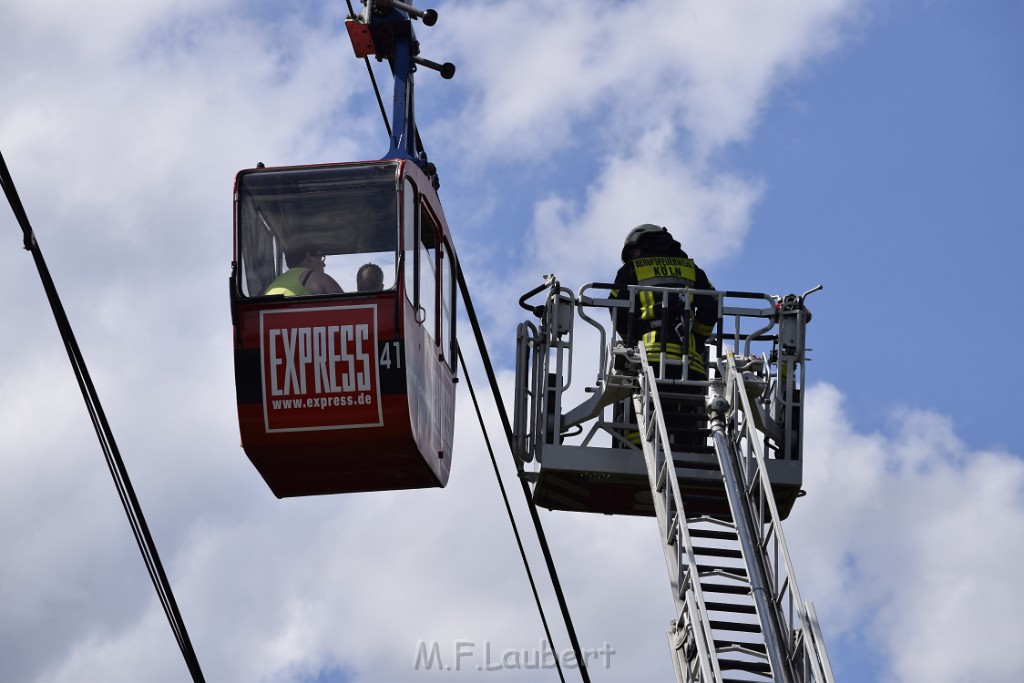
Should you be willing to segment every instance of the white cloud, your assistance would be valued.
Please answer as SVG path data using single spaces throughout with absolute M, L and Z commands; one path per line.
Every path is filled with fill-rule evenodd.
M 679 20 L 677 38 L 670 43 L 677 48 L 676 58 L 683 66 L 685 88 L 679 97 L 686 127 L 694 132 L 697 148 L 709 152 L 729 143 L 749 138 L 757 121 L 757 117 L 769 94 L 783 80 L 803 70 L 816 58 L 837 48 L 845 34 L 858 19 L 861 1 L 825 0 L 813 2 L 790 1 L 780 3 L 754 4 L 738 1 L 686 4 Z
M 536 201 L 524 265 L 534 273 L 554 272 L 570 288 L 589 281 L 612 279 L 622 239 L 630 228 L 645 221 L 669 226 L 691 256 L 707 267 L 738 254 L 766 183 L 719 167 L 714 153 L 751 136 L 769 92 L 839 44 L 844 31 L 859 18 L 859 1 L 790 2 L 754 8 L 745 3 L 663 3 L 641 0 L 622 5 L 509 2 L 446 4 L 437 29 L 440 42 L 460 65 L 456 85 L 468 91 L 466 108 L 451 122 L 434 128 L 456 160 L 472 169 L 489 160 L 529 162 L 529 177 L 550 178 L 551 188 Z M 494 217 L 480 217 L 485 233 Z M 482 182 L 501 183 L 502 175 Z
M 465 112 L 450 129 L 450 142 L 471 158 L 478 155 L 535 160 L 564 153 L 567 148 L 631 146 L 629 141 L 670 123 L 685 133 L 698 158 L 750 135 L 769 91 L 782 79 L 803 69 L 811 60 L 839 45 L 842 32 L 857 18 L 858 0 L 793 1 L 760 5 L 734 1 L 709 3 L 667 3 L 651 0 L 608 5 L 579 2 L 532 2 L 446 3 L 437 31 L 444 38 L 451 35 L 450 57 L 459 62 L 459 80 L 471 94 Z
M 349 158 L 357 152 L 365 120 L 350 120 L 351 132 L 335 130 L 330 121 L 355 90 L 348 81 L 365 78 L 357 69 L 325 69 L 324 65 L 350 59 L 328 12 L 318 18 L 324 25 L 308 25 L 295 18 L 282 19 L 271 33 L 250 18 L 218 24 L 216 6 L 164 26 L 159 15 L 123 34 L 105 26 L 103 31 L 80 30 L 71 11 L 59 23 L 72 35 L 56 45 L 62 54 L 61 64 L 26 65 L 42 73 L 21 88 L 4 90 L 18 107 L 0 123 L 5 155 L 16 177 L 48 176 L 61 188 L 61 214 L 51 217 L 48 202 L 32 203 L 33 187 L 20 183 L 26 205 L 36 221 L 56 219 L 59 226 L 86 218 L 121 239 L 151 245 L 150 235 L 161 238 L 167 233 L 157 228 L 171 210 L 194 230 L 210 220 L 196 205 L 210 196 L 212 183 L 221 183 L 224 210 L 217 220 L 229 221 L 230 183 L 224 176 L 258 161 L 281 164 Z M 92 59 L 82 45 L 99 34 L 116 54 Z M 11 55 L 14 64 L 32 59 Z
M 565 282 L 612 281 L 616 272 L 594 273 L 594 264 L 603 262 L 614 268 L 619 267 L 618 254 L 626 232 L 635 225 L 648 222 L 667 226 L 689 254 L 703 264 L 713 263 L 735 253 L 741 245 L 749 225 L 751 212 L 762 192 L 760 183 L 743 180 L 733 175 L 691 165 L 665 154 L 674 147 L 671 131 L 663 129 L 646 134 L 638 143 L 635 155 L 610 159 L 587 193 L 582 208 L 564 199 L 553 197 L 543 201 L 537 207 L 532 241 L 534 262 L 557 273 Z
M 1024 552 L 1016 541 L 1024 532 L 1024 464 L 1018 454 L 970 451 L 955 434 L 950 418 L 911 409 L 893 416 L 892 435 L 856 433 L 843 411 L 841 394 L 833 387 L 821 384 L 809 393 L 805 477 L 808 496 L 799 503 L 788 531 L 803 589 L 815 602 L 832 638 L 859 634 L 872 642 L 887 663 L 886 679 L 909 681 L 1013 681 L 1024 672 L 1024 657 L 1014 645 L 1024 637 L 1024 606 L 1015 587 Z M 994 630 L 980 625 L 1000 623 Z

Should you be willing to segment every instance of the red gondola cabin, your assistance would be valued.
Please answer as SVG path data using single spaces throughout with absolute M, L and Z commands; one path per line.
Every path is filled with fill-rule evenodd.
M 231 283 L 236 388 L 242 447 L 277 497 L 446 486 L 451 466 L 455 391 L 455 253 L 432 179 L 411 160 L 395 160 L 242 170 L 235 181 L 234 254 Z M 314 248 L 326 258 L 325 271 L 344 289 L 342 293 L 297 295 L 267 294 L 268 285 L 288 269 L 285 257 L 290 250 Z M 358 291 L 355 273 L 367 263 L 379 265 L 384 276 L 376 291 Z

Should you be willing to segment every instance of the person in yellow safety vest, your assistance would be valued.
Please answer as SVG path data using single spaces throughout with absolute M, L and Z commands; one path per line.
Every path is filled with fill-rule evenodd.
M 686 306 L 678 294 L 670 294 L 666 300 L 663 293 L 640 289 L 637 293 L 633 309 L 616 308 L 615 329 L 629 347 L 643 342 L 651 364 L 658 370 L 660 355 L 664 350 L 666 359 L 682 360 L 685 342 L 687 361 L 686 380 L 707 380 L 707 372 L 704 357 L 704 348 L 718 318 L 716 297 L 708 295 L 692 295 L 691 315 L 686 315 Z M 610 298 L 626 299 L 630 296 L 627 286 L 654 287 L 685 287 L 701 290 L 715 290 L 706 274 L 686 253 L 665 227 L 643 223 L 630 231 L 625 240 L 621 253 L 622 265 L 616 275 Z M 678 380 L 682 375 L 681 365 L 666 364 L 664 377 Z M 638 445 L 639 435 L 635 430 L 626 430 L 625 435 L 630 442 Z M 666 412 L 680 419 L 681 413 L 666 406 Z M 704 393 L 697 388 L 681 389 L 685 393 Z M 625 411 L 633 422 L 631 400 Z M 691 442 L 698 445 L 705 441 L 698 437 Z M 681 411 L 692 415 L 692 408 Z M 698 406 L 696 412 L 702 412 L 704 406 Z
M 343 293 L 342 287 L 331 277 L 324 272 L 326 257 L 317 245 L 307 245 L 302 247 L 285 251 L 285 260 L 289 269 L 280 275 L 264 290 L 263 295 L 305 296 L 305 295 Z

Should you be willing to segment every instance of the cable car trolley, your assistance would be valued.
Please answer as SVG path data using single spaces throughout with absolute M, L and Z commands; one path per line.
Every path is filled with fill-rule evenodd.
M 413 74 L 417 64 L 439 69 L 448 78 L 455 68 L 421 60 L 411 23 L 415 17 L 432 26 L 437 14 L 401 2 L 377 0 L 346 22 L 357 56 L 389 61 L 395 81 L 390 150 L 381 160 L 241 170 L 234 184 L 234 246 L 230 288 L 234 343 L 234 361 L 241 446 L 277 497 L 446 486 L 451 466 L 456 373 L 455 318 L 456 254 L 439 199 L 436 170 L 424 153 L 413 116 Z

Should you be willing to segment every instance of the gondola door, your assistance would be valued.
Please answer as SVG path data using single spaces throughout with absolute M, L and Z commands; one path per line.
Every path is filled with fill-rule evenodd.
M 446 480 L 450 470 L 454 426 L 455 376 L 454 311 L 454 258 L 439 210 L 431 201 L 433 189 L 428 192 L 420 192 L 418 184 L 406 178 L 406 194 L 419 197 L 414 220 L 406 220 L 404 239 L 405 250 L 403 260 L 407 269 L 405 287 L 406 302 L 404 326 L 409 370 L 407 376 L 411 427 L 420 452 L 435 454 L 437 467 Z

